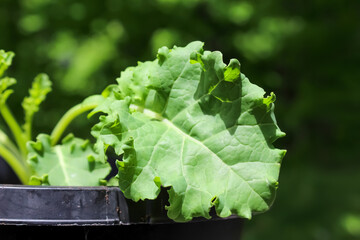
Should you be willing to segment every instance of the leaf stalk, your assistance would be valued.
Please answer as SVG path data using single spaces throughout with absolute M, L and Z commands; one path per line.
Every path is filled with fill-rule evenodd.
M 81 103 L 77 105 L 76 105 L 67 111 L 59 121 L 56 125 L 54 129 L 51 134 L 51 143 L 54 147 L 57 143 L 68 126 L 75 118 L 83 113 L 91 110 L 97 107 L 99 105 L 95 103 L 91 103 L 87 104 L 85 103 Z
M 22 130 L 15 119 L 5 103 L 0 107 L 0 111 L 5 121 L 9 127 L 13 134 L 16 142 L 18 146 L 23 157 L 26 158 L 27 154 L 26 144 L 27 140 L 26 140 Z
M 30 178 L 30 174 L 28 168 L 22 163 L 20 159 L 19 159 L 15 156 L 5 147 L 1 144 L 0 145 L 0 154 L 3 158 L 9 165 L 13 170 L 15 173 L 19 178 L 23 185 L 24 184 L 28 184 L 29 178 Z

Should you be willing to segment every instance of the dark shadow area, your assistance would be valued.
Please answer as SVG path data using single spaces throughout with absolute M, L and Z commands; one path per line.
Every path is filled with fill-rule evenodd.
M 0 184 L 21 184 L 20 180 L 19 180 L 15 174 L 6 162 L 0 157 Z

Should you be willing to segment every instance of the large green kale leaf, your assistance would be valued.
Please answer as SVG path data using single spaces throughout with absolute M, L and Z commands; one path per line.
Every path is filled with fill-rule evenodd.
M 89 141 L 76 138 L 70 135 L 64 138 L 61 145 L 52 146 L 50 136 L 41 133 L 37 138 L 37 142 L 28 142 L 27 146 L 29 153 L 28 161 L 33 171 L 33 175 L 30 180 L 30 185 L 42 185 L 65 186 L 96 186 L 106 184 L 105 178 L 111 170 L 109 164 L 105 163 L 93 149 Z
M 234 214 L 250 219 L 253 212 L 262 212 L 268 209 L 273 201 L 278 183 L 280 163 L 286 151 L 277 149 L 272 144 L 276 139 L 285 135 L 278 127 L 273 113 L 274 107 L 275 95 L 264 98 L 264 90 L 250 82 L 240 71 L 240 63 L 233 58 L 228 65 L 224 65 L 221 52 L 204 51 L 202 42 L 194 42 L 183 48 L 175 47 L 171 50 L 165 47 L 160 49 L 156 60 L 139 64 L 135 67 L 127 68 L 118 79 L 118 86 L 95 111 L 106 113 L 100 117 L 100 121 L 93 129 L 93 134 L 97 139 L 97 147 L 105 149 L 111 145 L 118 154 L 123 154 L 123 161 L 118 162 L 119 174 L 119 184 L 126 197 L 137 201 L 141 199 L 156 199 L 161 187 L 168 187 L 169 199 L 168 216 L 176 221 L 187 221 L 199 216 L 209 218 L 210 207 L 214 206 L 218 215 L 224 217 Z

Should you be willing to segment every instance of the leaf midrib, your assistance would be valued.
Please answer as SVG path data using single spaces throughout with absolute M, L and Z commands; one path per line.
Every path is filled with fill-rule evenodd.
M 61 169 L 64 174 L 65 183 L 70 184 L 70 182 L 68 174 L 66 170 L 66 166 L 63 153 L 60 146 L 56 146 L 55 148 L 55 152 L 58 157 L 59 163 L 59 165 Z

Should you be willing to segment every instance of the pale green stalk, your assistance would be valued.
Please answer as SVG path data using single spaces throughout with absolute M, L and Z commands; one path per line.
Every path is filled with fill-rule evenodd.
M 13 170 L 15 173 L 19 178 L 23 184 L 27 184 L 29 180 L 30 175 L 27 167 L 21 161 L 21 160 L 16 157 L 6 148 L 1 144 L 0 145 L 0 154 L 2 157 L 9 165 Z
M 23 157 L 26 158 L 27 154 L 26 143 L 26 139 L 24 138 L 24 134 L 22 130 L 15 119 L 12 114 L 8 108 L 6 104 L 3 104 L 0 109 L 0 111 L 5 121 L 9 127 L 13 134 L 16 142 L 18 146 Z
M 15 145 L 1 129 L 0 130 L 0 144 L 1 144 L 9 150 L 15 157 L 19 159 L 23 159 L 19 150 Z
M 51 144 L 54 145 L 58 142 L 65 130 L 68 126 L 75 118 L 83 113 L 91 110 L 95 108 L 99 104 L 91 103 L 88 104 L 82 103 L 75 106 L 68 110 L 65 114 L 59 121 L 55 127 L 51 134 Z
M 32 117 L 26 120 L 26 125 L 24 125 L 25 136 L 27 140 L 28 141 L 32 140 L 32 125 L 33 119 Z

